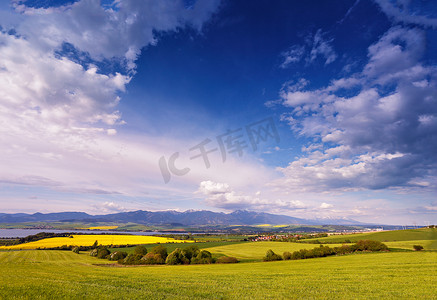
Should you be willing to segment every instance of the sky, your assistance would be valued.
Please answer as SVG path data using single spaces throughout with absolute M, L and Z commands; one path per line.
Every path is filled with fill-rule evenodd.
M 138 210 L 208 210 L 222 212 L 245 210 L 274 213 L 309 219 L 348 218 L 367 223 L 407 225 L 437 224 L 437 8 L 433 0 L 309 1 L 178 0 L 174 1 L 96 0 L 14 0 L 0 2 L 0 213 L 22 213 L 76 211 L 99 214 Z

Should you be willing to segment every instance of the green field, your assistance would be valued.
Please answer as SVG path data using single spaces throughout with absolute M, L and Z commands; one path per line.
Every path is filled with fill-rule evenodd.
M 235 257 L 244 262 L 255 261 L 260 261 L 266 254 L 267 250 L 271 249 L 277 254 L 281 255 L 286 251 L 292 252 L 297 251 L 301 249 L 312 249 L 320 246 L 313 244 L 295 243 L 285 242 L 272 242 L 265 241 L 261 242 L 249 242 L 241 244 L 226 245 L 209 248 L 208 250 L 212 253 Z M 329 247 L 341 246 L 341 244 L 330 244 Z
M 153 266 L 131 267 L 106 267 L 93 265 L 97 263 L 109 264 L 107 260 L 100 260 L 90 257 L 86 254 L 75 254 L 70 251 L 45 251 L 30 250 L 26 251 L 0 252 L 0 294 L 3 299 L 83 298 L 114 299 L 163 299 L 167 298 L 186 299 L 202 299 L 206 298 L 221 299 L 270 299 L 293 298 L 318 299 L 334 298 L 375 299 L 387 298 L 391 299 L 410 298 L 435 299 L 437 294 L 437 252 L 414 252 L 374 253 L 292 261 L 247 263 L 224 265 Z
M 318 240 L 322 243 L 326 242 L 333 243 L 340 243 L 344 242 L 348 240 L 355 242 L 359 240 L 368 239 L 383 242 L 389 242 L 412 241 L 428 241 L 430 249 L 437 249 L 437 228 L 422 228 L 418 229 L 401 230 L 393 231 L 387 231 L 355 234 L 335 235 L 327 237 L 322 238 L 303 240 L 306 241 Z

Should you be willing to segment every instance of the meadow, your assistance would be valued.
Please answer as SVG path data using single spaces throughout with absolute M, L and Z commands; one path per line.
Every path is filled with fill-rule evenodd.
M 359 240 L 368 239 L 376 240 L 381 242 L 398 241 L 425 240 L 437 240 L 437 228 L 421 228 L 417 229 L 398 230 L 390 231 L 386 231 L 374 232 L 351 234 L 337 235 L 333 235 L 326 237 L 314 239 L 312 240 L 318 240 L 323 243 L 324 242 L 337 242 L 341 243 L 347 240 L 354 242 Z M 309 242 L 312 239 L 308 239 Z
M 170 238 L 154 236 L 119 235 L 73 235 L 70 237 L 59 237 L 49 238 L 27 243 L 10 246 L 1 246 L 0 250 L 8 250 L 33 249 L 42 248 L 40 249 L 49 248 L 60 247 L 64 245 L 71 246 L 92 246 L 97 239 L 99 245 L 128 245 L 145 244 L 168 243 L 189 243 L 194 241 L 178 240 Z
M 391 299 L 410 298 L 435 299 L 437 292 L 437 252 L 405 252 L 360 254 L 293 261 L 242 263 L 225 265 L 146 266 L 134 267 L 103 267 L 111 263 L 106 260 L 99 260 L 84 253 L 79 255 L 69 251 L 30 250 L 20 251 L 0 252 L 0 295 L 5 299 L 91 298 L 106 299 L 162 299 L 166 298 L 185 299 L 273 299 L 295 298 L 316 299 L 336 298 L 373 299 L 386 298 Z

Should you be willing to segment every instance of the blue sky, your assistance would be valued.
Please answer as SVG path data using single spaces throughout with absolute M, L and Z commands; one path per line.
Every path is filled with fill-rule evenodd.
M 336 1 L 335 5 L 327 1 L 69 1 L 4 1 L 0 6 L 0 155 L 0 212 L 29 212 L 84 211 L 95 214 L 134 210 L 203 209 L 228 212 L 238 209 L 272 212 L 305 218 L 350 218 L 365 222 L 397 224 L 424 224 L 437 222 L 436 174 L 437 124 L 437 11 L 431 1 Z M 253 146 L 249 134 L 268 134 Z

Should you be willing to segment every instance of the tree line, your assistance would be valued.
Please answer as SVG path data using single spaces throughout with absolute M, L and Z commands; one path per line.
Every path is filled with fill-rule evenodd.
M 282 256 L 273 252 L 270 248 L 267 252 L 263 260 L 265 261 L 290 260 L 306 259 L 310 258 L 323 257 L 335 255 L 342 255 L 357 252 L 368 252 L 389 251 L 388 247 L 383 243 L 378 241 L 366 240 L 361 240 L 352 245 L 344 245 L 337 247 L 332 248 L 328 246 L 321 245 L 318 247 L 311 249 L 303 249 L 296 251 L 292 253 L 288 251 L 284 252 Z
M 236 263 L 239 261 L 234 257 L 223 256 L 215 259 L 210 252 L 206 250 L 201 250 L 195 245 L 190 246 L 183 249 L 177 248 L 170 253 L 167 252 L 167 248 L 161 245 L 153 247 L 149 252 L 146 247 L 142 245 L 137 245 L 132 253 L 128 254 L 127 252 L 118 250 L 111 253 L 111 251 L 105 246 L 98 246 L 90 252 L 90 256 L 96 257 L 100 259 L 107 259 L 111 261 L 115 261 L 122 265 L 157 265 L 161 264 L 174 265 L 202 264 L 225 263 Z M 79 247 L 76 247 L 72 249 L 76 254 L 80 251 Z

